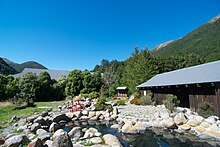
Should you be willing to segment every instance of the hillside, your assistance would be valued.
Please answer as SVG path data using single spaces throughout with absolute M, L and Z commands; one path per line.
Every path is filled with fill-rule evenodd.
M 152 50 L 152 53 L 155 54 L 162 56 L 169 56 L 176 55 L 179 53 L 187 53 L 185 52 L 193 53 L 199 55 L 208 62 L 209 61 L 219 60 L 220 58 L 220 15 L 218 15 L 207 23 L 201 26 L 180 39 L 175 41 L 170 42 L 169 44 L 161 45 L 159 49 L 157 47 Z
M 14 69 L 7 64 L 1 57 L 0 59 L 0 74 L 8 75 L 9 74 L 15 74 L 16 73 L 15 69 Z
M 16 63 L 5 58 L 3 58 L 4 62 L 5 62 L 11 67 L 15 69 L 17 73 L 19 73 L 23 71 L 23 69 L 28 68 L 32 68 L 43 69 L 47 69 L 47 68 L 40 64 L 34 61 L 31 61 L 25 62 L 21 64 Z

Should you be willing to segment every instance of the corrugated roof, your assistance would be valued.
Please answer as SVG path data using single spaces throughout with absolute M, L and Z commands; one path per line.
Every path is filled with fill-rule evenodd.
M 128 88 L 126 87 L 118 87 L 115 89 L 120 90 L 126 90 Z
M 138 88 L 147 87 L 166 86 L 177 85 L 193 84 L 202 83 L 216 82 L 220 82 L 220 60 L 218 61 L 212 62 L 195 66 L 190 67 L 172 71 L 170 72 L 163 73 L 155 76 L 146 82 L 136 87 Z
M 67 76 L 69 72 L 70 71 L 62 70 L 53 70 L 39 69 L 29 68 L 25 68 L 22 72 L 14 75 L 12 76 L 16 77 L 20 77 L 22 78 L 25 74 L 29 72 L 36 73 L 37 77 L 41 72 L 47 71 L 46 72 L 50 74 L 52 80 L 53 79 L 57 80 L 61 77 L 64 76 L 68 77 Z

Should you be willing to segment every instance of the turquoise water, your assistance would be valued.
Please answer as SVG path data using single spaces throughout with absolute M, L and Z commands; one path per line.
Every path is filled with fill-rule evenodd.
M 196 141 L 192 141 L 188 139 L 189 135 L 190 134 L 184 134 L 180 135 L 180 134 L 174 132 L 170 132 L 169 130 L 158 129 L 145 131 L 143 134 L 137 135 L 126 135 L 119 132 L 115 129 L 110 128 L 111 124 L 112 123 L 100 123 L 94 122 L 89 124 L 85 122 L 83 124 L 79 122 L 76 122 L 77 126 L 82 126 L 80 127 L 87 128 L 92 127 L 96 128 L 103 134 L 112 134 L 118 137 L 119 140 L 123 146 L 124 147 L 212 147 L 217 145 L 212 145 L 204 141 L 200 140 L 194 136 L 191 137 Z M 72 128 L 65 128 L 67 132 L 68 131 Z

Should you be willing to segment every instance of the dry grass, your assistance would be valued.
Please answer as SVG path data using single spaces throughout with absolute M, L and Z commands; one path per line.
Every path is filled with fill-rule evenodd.
M 0 107 L 3 107 L 12 106 L 14 105 L 10 102 L 0 102 Z

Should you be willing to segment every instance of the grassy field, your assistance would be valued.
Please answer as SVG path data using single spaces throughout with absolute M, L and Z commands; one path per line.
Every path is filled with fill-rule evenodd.
M 28 107 L 24 109 L 15 109 L 15 107 L 12 103 L 8 102 L 0 102 L 0 128 L 9 125 L 8 123 L 14 115 L 24 118 L 28 116 L 32 115 L 37 112 L 37 113 L 45 111 L 48 108 L 46 107 L 56 108 L 60 105 L 63 105 L 64 103 L 64 101 L 56 101 L 52 102 L 36 102 L 36 107 Z

